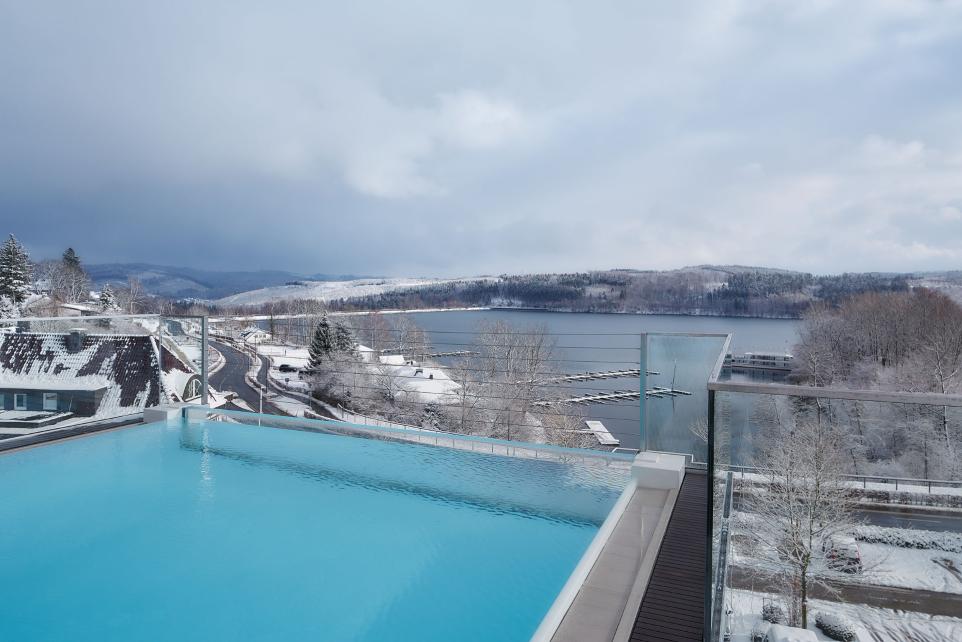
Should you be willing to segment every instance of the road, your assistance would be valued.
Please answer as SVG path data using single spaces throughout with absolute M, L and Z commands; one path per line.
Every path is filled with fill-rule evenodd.
M 249 368 L 250 358 L 247 354 L 223 342 L 211 341 L 211 345 L 224 356 L 225 364 L 220 370 L 210 376 L 210 382 L 213 387 L 219 390 L 229 390 L 236 393 L 252 410 L 258 411 L 261 401 L 261 393 L 247 384 L 246 375 Z M 263 413 L 268 414 L 275 414 L 282 415 L 286 414 L 269 400 L 278 396 L 274 391 L 264 393 L 263 402 Z M 259 357 L 261 364 L 257 377 L 257 381 L 266 386 L 267 382 L 268 362 L 265 357 Z M 314 412 L 324 417 L 333 418 L 326 410 L 316 404 L 311 404 Z M 234 409 L 248 410 L 235 405 Z
M 962 612 L 962 594 L 956 594 L 916 589 L 910 589 L 864 584 L 854 584 L 832 581 L 831 585 L 838 593 L 836 594 L 822 586 L 812 585 L 809 592 L 812 598 L 839 602 L 863 604 L 875 607 L 918 612 L 927 614 L 958 617 Z M 759 570 L 744 567 L 732 566 L 729 583 L 732 588 L 774 593 L 780 592 L 782 586 L 774 580 L 771 575 Z
M 232 391 L 252 409 L 257 410 L 260 402 L 260 393 L 249 386 L 246 379 L 246 375 L 249 369 L 250 359 L 246 354 L 222 342 L 210 341 L 211 345 L 222 354 L 225 360 L 224 366 L 217 372 L 210 376 L 210 383 L 215 389 L 225 391 Z M 258 375 L 258 380 L 263 384 L 266 380 L 266 364 L 262 363 Z M 265 399 L 265 411 L 268 404 Z
M 932 531 L 962 533 L 962 513 L 949 510 L 929 509 L 923 509 L 907 506 L 880 506 L 869 508 L 859 508 L 855 511 L 855 515 L 858 520 L 868 525 L 887 527 L 909 528 Z M 736 494 L 733 499 L 734 510 L 742 510 L 742 498 Z
M 962 533 L 962 513 L 930 511 L 920 511 L 909 508 L 894 507 L 882 509 L 859 509 L 856 513 L 866 524 L 878 526 L 921 529 L 934 531 Z

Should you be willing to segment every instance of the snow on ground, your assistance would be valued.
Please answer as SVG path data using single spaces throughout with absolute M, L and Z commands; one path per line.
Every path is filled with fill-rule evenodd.
M 385 355 L 378 358 L 381 365 L 368 366 L 368 374 L 395 377 L 395 386 L 410 401 L 444 403 L 454 403 L 455 399 L 453 393 L 461 387 L 449 378 L 443 368 L 405 363 L 405 358 L 400 355 Z M 307 368 L 309 357 L 308 348 L 261 344 L 256 347 L 259 354 L 270 357 L 273 366 L 270 375 L 274 379 L 287 382 L 289 386 L 296 382 L 302 384 L 305 392 L 309 390 L 306 383 L 298 382 L 298 374 L 280 372 L 275 369 L 284 364 L 297 368 Z M 371 361 L 372 350 L 364 346 L 358 347 L 365 361 Z
M 465 280 L 461 279 L 384 278 L 386 279 L 361 279 L 345 281 L 302 281 L 294 285 L 284 285 L 258 289 L 231 295 L 214 301 L 215 304 L 223 306 L 250 305 L 257 305 L 280 300 L 309 299 L 326 301 L 376 295 L 395 290 Z
M 268 344 L 260 344 L 255 347 L 259 355 L 270 357 L 272 364 L 275 368 L 281 365 L 289 365 L 296 368 L 306 368 L 309 360 L 309 353 L 307 347 L 296 347 Z
M 943 616 L 931 616 L 927 614 L 816 600 L 810 600 L 809 629 L 815 632 L 820 641 L 831 640 L 815 626 L 815 613 L 826 612 L 845 618 L 853 624 L 859 642 L 956 642 L 962 639 L 962 619 Z M 731 642 L 749 642 L 752 627 L 762 622 L 761 613 L 764 600 L 778 600 L 777 596 L 766 593 L 729 589 L 725 592 L 726 606 L 733 612 L 727 617 L 732 634 Z
M 859 574 L 848 574 L 843 578 L 845 582 L 915 589 L 923 589 L 941 592 L 962 594 L 962 553 L 955 553 L 934 549 L 919 549 L 900 547 L 889 544 L 858 541 L 864 571 Z M 773 570 L 777 568 L 774 550 L 767 546 L 749 550 L 750 543 L 746 537 L 756 516 L 740 511 L 735 511 L 736 523 L 730 551 L 731 562 L 743 567 Z M 919 530 L 920 535 L 929 532 Z
M 920 550 L 897 547 L 891 545 L 860 542 L 858 544 L 866 571 L 864 580 L 868 583 L 891 586 L 962 594 L 962 554 L 952 553 L 936 550 Z

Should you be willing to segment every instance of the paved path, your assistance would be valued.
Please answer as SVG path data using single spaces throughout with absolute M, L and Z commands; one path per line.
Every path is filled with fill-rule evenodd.
M 813 586 L 810 590 L 810 598 L 830 601 L 861 604 L 882 608 L 893 609 L 938 615 L 959 617 L 962 612 L 962 594 L 956 594 L 916 589 L 911 589 L 864 584 L 845 583 L 833 581 L 831 585 L 839 594 L 835 594 L 823 587 Z M 751 568 L 732 566 L 729 583 L 732 588 L 777 593 L 782 587 L 770 574 Z

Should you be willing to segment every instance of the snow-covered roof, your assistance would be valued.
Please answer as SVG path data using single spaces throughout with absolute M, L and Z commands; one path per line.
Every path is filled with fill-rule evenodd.
M 94 391 L 102 389 L 109 385 L 108 380 L 97 381 L 93 378 L 86 378 L 82 381 L 74 382 L 59 380 L 52 381 L 44 378 L 30 379 L 0 375 L 0 389 L 35 390 L 60 391 Z
M 84 390 L 108 388 L 95 415 L 99 417 L 111 417 L 138 412 L 148 405 L 157 405 L 159 398 L 156 351 L 152 338 L 145 335 L 106 335 L 90 334 L 80 337 L 77 349 L 72 350 L 69 345 L 70 335 L 54 333 L 7 333 L 0 336 L 0 379 L 10 386 L 31 389 L 65 390 L 69 389 Z

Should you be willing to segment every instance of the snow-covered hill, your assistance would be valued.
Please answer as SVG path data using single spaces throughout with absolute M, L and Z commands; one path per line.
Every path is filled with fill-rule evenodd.
M 375 295 L 388 291 L 440 283 L 450 281 L 443 279 L 391 278 L 382 279 L 360 279 L 345 281 L 302 281 L 296 284 L 281 285 L 253 290 L 224 297 L 213 302 L 220 306 L 259 305 L 272 301 L 302 299 L 309 299 L 326 301 Z

